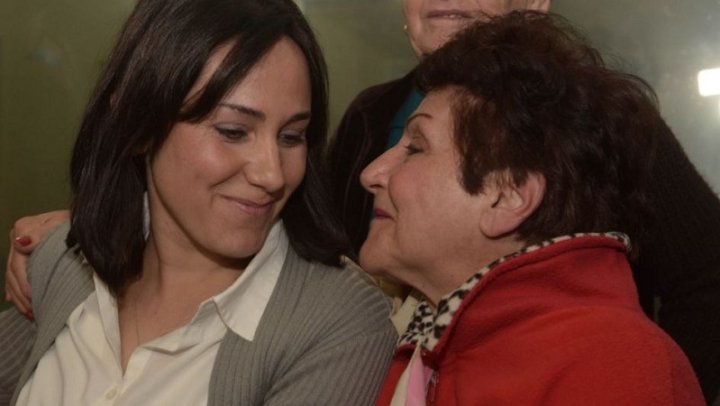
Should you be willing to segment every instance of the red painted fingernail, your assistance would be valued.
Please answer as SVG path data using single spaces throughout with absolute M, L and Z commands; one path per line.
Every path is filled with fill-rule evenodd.
M 28 311 L 26 315 L 26 317 L 32 321 L 36 320 L 35 319 L 34 314 L 32 311 Z
M 15 242 L 19 245 L 23 247 L 28 246 L 32 241 L 30 237 L 26 236 L 23 236 L 15 238 Z

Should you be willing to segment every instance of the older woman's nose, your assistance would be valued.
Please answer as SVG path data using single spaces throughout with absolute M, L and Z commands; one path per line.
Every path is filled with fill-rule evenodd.
M 393 149 L 390 149 L 370 163 L 362 172 L 360 176 L 360 181 L 363 187 L 370 193 L 376 193 L 377 189 L 385 187 L 387 183 L 387 179 L 393 165 Z

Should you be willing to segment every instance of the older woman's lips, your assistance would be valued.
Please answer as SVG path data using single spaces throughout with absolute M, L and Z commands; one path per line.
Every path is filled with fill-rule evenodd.
M 374 215 L 374 219 L 390 219 L 392 218 L 388 213 L 381 209 L 375 208 L 373 213 Z

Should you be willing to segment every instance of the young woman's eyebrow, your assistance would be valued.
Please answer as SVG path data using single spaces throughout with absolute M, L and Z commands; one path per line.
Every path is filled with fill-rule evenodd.
M 265 120 L 266 116 L 263 112 L 249 107 L 237 104 L 231 103 L 221 102 L 219 106 L 228 108 L 235 111 L 240 114 L 250 116 L 261 120 Z M 303 111 L 305 112 L 300 112 L 293 115 L 286 121 L 286 125 L 292 123 L 300 121 L 309 120 L 311 117 L 311 111 Z
M 255 109 L 245 106 L 231 103 L 221 102 L 219 106 L 228 108 L 242 115 L 246 115 L 257 118 L 263 121 L 266 117 L 265 113 Z

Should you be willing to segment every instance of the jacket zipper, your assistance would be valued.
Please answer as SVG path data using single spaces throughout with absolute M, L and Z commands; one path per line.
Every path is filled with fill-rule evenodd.
M 432 406 L 436 405 L 437 386 L 439 382 L 439 371 L 434 371 L 431 377 L 428 390 L 428 406 Z

